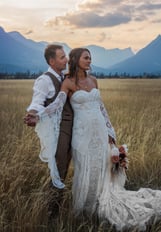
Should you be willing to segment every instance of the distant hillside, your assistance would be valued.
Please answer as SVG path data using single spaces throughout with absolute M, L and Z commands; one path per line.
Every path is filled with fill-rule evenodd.
M 89 46 L 85 46 L 90 50 L 92 57 L 92 63 L 97 66 L 107 69 L 109 67 L 127 59 L 134 56 L 134 54 L 131 49 L 131 48 L 122 49 L 122 50 L 117 48 L 115 49 L 106 49 L 103 47 L 98 46 L 94 45 L 87 45 Z
M 5 33 L 3 29 L 1 27 L 0 30 L 0 64 L 1 70 L 8 72 L 12 72 L 22 70 L 24 71 L 29 70 L 32 72 L 38 72 L 42 70 L 46 69 L 47 66 L 44 59 L 42 55 L 42 52 L 45 46 L 44 44 L 34 42 L 29 40 L 23 39 L 23 37 L 17 36 L 19 34 L 15 34 L 16 38 L 13 37 L 13 34 Z M 34 43 L 38 45 L 36 46 L 32 46 L 35 44 Z M 26 44 L 24 41 L 26 40 Z M 42 46 L 41 48 L 40 50 L 40 46 Z M 3 70 L 2 68 L 3 65 Z
M 109 68 L 108 71 L 108 73 L 113 73 L 113 74 L 117 72 L 118 74 L 125 73 L 132 75 L 143 75 L 144 73 L 155 74 L 161 74 L 161 35 L 158 35 L 156 39 L 152 41 L 152 42 L 142 49 L 134 56 Z

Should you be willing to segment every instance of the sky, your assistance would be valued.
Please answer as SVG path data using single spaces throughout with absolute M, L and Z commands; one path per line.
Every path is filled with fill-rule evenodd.
M 132 48 L 133 52 L 137 52 L 148 44 L 158 36 L 161 32 L 161 0 L 0 0 L 0 25 L 6 32 L 17 31 L 27 38 L 36 41 L 46 41 L 50 43 L 57 42 L 61 42 L 65 43 L 71 48 L 90 45 L 97 45 L 109 49 L 117 48 L 124 49 L 130 47 Z

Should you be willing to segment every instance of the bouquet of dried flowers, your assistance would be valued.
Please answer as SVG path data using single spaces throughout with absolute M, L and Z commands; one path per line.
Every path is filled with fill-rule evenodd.
M 115 153 L 116 153 L 116 148 L 118 151 L 119 160 L 118 162 L 113 164 L 112 167 L 112 171 L 115 172 L 120 171 L 118 170 L 123 169 L 127 170 L 128 169 L 128 165 L 129 161 L 127 155 L 128 157 L 128 149 L 126 144 L 121 145 L 118 149 L 116 146 L 112 148 L 112 152 Z

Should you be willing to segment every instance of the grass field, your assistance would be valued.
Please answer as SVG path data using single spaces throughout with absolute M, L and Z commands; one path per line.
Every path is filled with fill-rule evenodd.
M 71 197 L 71 188 L 73 169 L 71 164 L 66 184 L 67 187 L 65 191 L 64 199 L 66 207 L 62 208 L 61 212 L 52 225 L 47 225 L 47 204 L 49 196 L 48 183 L 50 179 L 49 175 L 49 171 L 46 164 L 41 162 L 38 156 L 40 148 L 38 139 L 33 129 L 23 124 L 23 118 L 25 114 L 25 110 L 31 101 L 33 80 L 0 80 L 0 91 L 1 95 L 0 102 L 0 168 L 0 232 L 62 232 L 104 232 L 102 231 L 112 232 L 115 230 L 109 226 L 105 226 L 101 223 L 85 218 L 75 219 L 72 214 Z M 126 185 L 127 189 L 137 190 L 141 187 L 149 187 L 155 189 L 161 189 L 161 90 L 161 80 L 137 79 L 132 80 L 124 79 L 116 80 L 99 80 L 99 85 L 102 97 L 109 113 L 111 121 L 116 131 L 117 137 L 117 144 L 121 144 L 126 143 L 129 148 L 129 154 L 130 162 L 127 174 L 128 178 Z M 146 228 L 148 232 L 157 232 L 161 231 L 161 221 Z M 131 232 L 136 230 L 128 230 Z

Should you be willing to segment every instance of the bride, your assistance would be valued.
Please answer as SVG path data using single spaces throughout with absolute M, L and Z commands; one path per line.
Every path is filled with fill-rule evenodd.
M 90 69 L 91 59 L 91 55 L 89 50 L 85 48 L 76 48 L 71 51 L 69 55 L 69 73 L 63 83 L 60 92 L 55 101 L 48 106 L 44 111 L 39 113 L 37 116 L 31 115 L 31 120 L 37 121 L 36 130 L 40 139 L 41 147 L 41 151 L 40 156 L 42 160 L 47 160 L 53 182 L 56 187 L 61 188 L 65 185 L 61 182 L 57 168 L 53 151 L 56 148 L 62 109 L 67 97 L 70 97 L 70 102 L 74 112 L 74 119 L 72 139 L 72 150 L 74 166 L 74 173 L 72 189 L 73 199 L 73 210 L 78 215 L 82 212 L 89 214 L 97 213 L 99 218 L 107 220 L 119 230 L 135 227 L 142 231 L 146 229 L 146 225 L 155 217 L 156 219 L 161 218 L 161 191 L 147 188 L 142 188 L 138 191 L 129 191 L 125 190 L 124 186 L 126 178 L 125 172 L 123 167 L 117 174 L 113 175 L 112 168 L 113 163 L 118 163 L 119 159 L 119 152 L 115 145 L 116 139 L 114 128 L 112 126 L 102 101 L 98 88 L 96 78 L 86 73 Z M 43 127 L 48 128 L 48 138 L 44 132 Z

